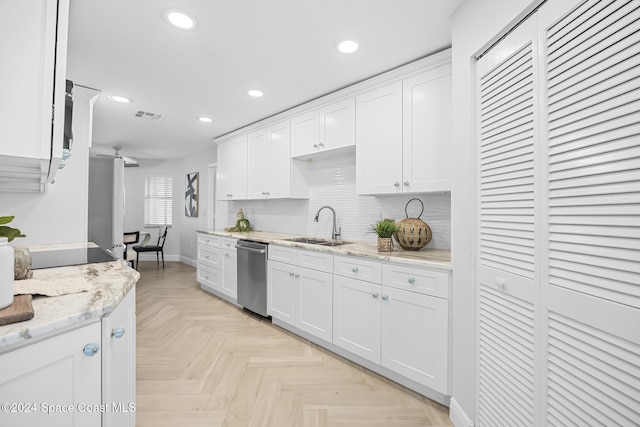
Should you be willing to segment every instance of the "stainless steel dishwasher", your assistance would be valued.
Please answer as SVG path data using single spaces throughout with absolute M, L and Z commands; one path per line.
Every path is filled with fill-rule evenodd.
M 267 312 L 267 256 L 268 244 L 239 239 L 236 246 L 237 250 L 237 303 L 241 306 L 264 317 L 268 317 Z

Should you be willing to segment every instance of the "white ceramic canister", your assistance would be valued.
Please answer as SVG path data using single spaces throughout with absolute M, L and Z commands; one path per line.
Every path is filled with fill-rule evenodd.
M 14 248 L 8 244 L 8 239 L 5 237 L 0 237 L 0 309 L 7 307 L 13 303 L 14 289 Z

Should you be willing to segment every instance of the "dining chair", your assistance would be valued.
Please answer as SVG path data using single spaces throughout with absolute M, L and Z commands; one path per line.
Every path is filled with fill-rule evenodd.
M 156 245 L 134 246 L 133 249 L 136 253 L 136 270 L 138 269 L 139 263 L 139 256 L 141 252 L 156 252 L 157 264 L 159 267 L 159 255 L 163 256 L 162 257 L 162 264 L 164 270 L 164 256 L 163 249 L 167 234 L 168 228 L 166 227 L 160 227 L 158 231 L 158 240 Z
M 133 249 L 133 244 L 140 242 L 140 231 L 135 231 L 133 232 L 123 232 L 123 242 L 125 246 L 124 255 L 124 259 L 130 263 L 133 269 L 135 267 L 134 262 L 134 258 L 136 253 Z

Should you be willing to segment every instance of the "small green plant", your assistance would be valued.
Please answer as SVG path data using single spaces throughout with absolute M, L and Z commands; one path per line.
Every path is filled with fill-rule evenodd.
M 379 221 L 374 225 L 372 227 L 372 231 L 377 234 L 378 237 L 383 238 L 391 238 L 395 232 L 397 232 L 399 229 L 398 225 L 393 221 L 388 219 L 384 219 Z
M 239 218 L 236 223 L 236 227 L 237 231 L 249 231 L 251 230 L 251 226 L 249 220 L 245 218 Z
M 27 237 L 18 229 L 14 228 L 4 225 L 10 223 L 16 216 L 0 216 L 0 237 L 7 237 L 10 243 L 14 238 L 19 237 Z

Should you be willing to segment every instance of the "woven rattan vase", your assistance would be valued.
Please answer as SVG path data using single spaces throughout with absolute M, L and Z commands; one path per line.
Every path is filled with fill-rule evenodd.
M 413 198 L 406 203 L 405 210 L 406 218 L 402 220 L 398 223 L 399 229 L 394 235 L 395 239 L 402 248 L 409 250 L 418 250 L 423 248 L 432 240 L 432 232 L 428 224 L 419 218 L 424 213 L 424 206 L 421 200 L 417 198 Z M 407 208 L 410 202 L 415 200 L 419 201 L 422 207 L 422 210 L 418 218 L 409 218 L 407 211 Z

